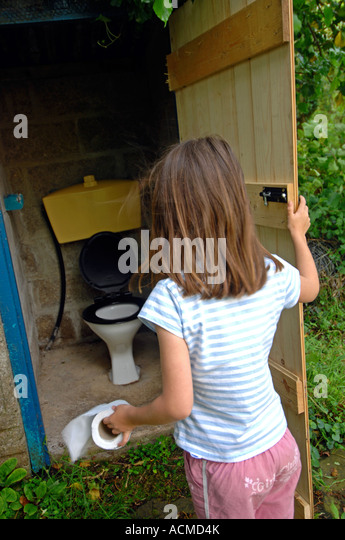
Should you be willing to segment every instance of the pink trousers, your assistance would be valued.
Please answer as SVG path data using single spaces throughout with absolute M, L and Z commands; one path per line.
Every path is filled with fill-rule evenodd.
M 199 519 L 294 519 L 294 494 L 300 475 L 301 469 L 300 454 L 295 440 L 288 428 L 281 440 L 271 448 L 263 453 L 242 462 L 228 463 L 216 462 L 193 458 L 188 452 L 184 452 L 186 474 L 196 514 Z

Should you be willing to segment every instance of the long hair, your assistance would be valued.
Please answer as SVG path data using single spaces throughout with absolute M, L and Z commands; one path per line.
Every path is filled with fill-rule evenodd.
M 151 212 L 152 220 L 151 235 L 153 239 L 164 239 L 167 248 L 160 251 L 161 265 L 157 265 L 157 255 L 151 249 L 147 260 L 143 261 L 137 277 L 140 291 L 145 276 L 149 276 L 151 286 L 155 285 L 159 280 L 168 277 L 182 287 L 185 296 L 200 294 L 202 298 L 220 298 L 253 294 L 263 286 L 267 278 L 267 271 L 264 256 L 274 261 L 277 271 L 282 269 L 283 265 L 261 245 L 256 235 L 255 227 L 241 167 L 229 145 L 225 140 L 217 136 L 210 136 L 205 138 L 193 139 L 177 144 L 170 148 L 153 167 L 143 183 L 144 192 L 151 201 Z M 215 268 L 222 266 L 222 279 L 215 279 Z M 183 240 L 184 249 L 176 250 L 176 240 Z M 177 260 L 178 255 L 182 257 L 180 267 Z M 214 264 L 208 264 L 212 258 Z

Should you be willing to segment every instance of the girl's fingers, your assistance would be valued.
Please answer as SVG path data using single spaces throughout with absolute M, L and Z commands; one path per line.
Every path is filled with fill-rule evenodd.
M 119 447 L 123 447 L 124 446 L 128 443 L 131 433 L 129 430 L 128 432 L 124 432 L 123 435 L 122 441 L 118 444 Z

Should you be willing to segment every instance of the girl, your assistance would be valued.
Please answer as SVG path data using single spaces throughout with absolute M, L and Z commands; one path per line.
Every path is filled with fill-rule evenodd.
M 123 433 L 123 446 L 127 443 L 131 431 L 138 426 L 176 422 L 174 435 L 176 442 L 184 451 L 186 473 L 196 513 L 199 518 L 235 518 L 256 519 L 293 518 L 294 494 L 301 468 L 298 448 L 287 426 L 280 399 L 274 389 L 268 363 L 268 357 L 281 311 L 300 302 L 310 302 L 317 296 L 319 287 L 318 275 L 304 235 L 310 226 L 307 206 L 303 196 L 295 213 L 292 204 L 288 204 L 288 225 L 295 248 L 297 269 L 280 258 L 267 252 L 257 239 L 241 168 L 228 144 L 220 137 L 207 137 L 176 144 L 153 168 L 148 180 L 152 201 L 152 237 L 169 239 L 170 253 L 165 255 L 164 274 L 151 267 L 151 277 L 155 286 L 138 317 L 157 333 L 160 350 L 162 378 L 162 393 L 152 403 L 138 407 L 120 404 L 104 422 L 115 433 Z M 174 272 L 173 238 L 200 240 L 214 239 L 214 250 L 194 253 L 188 268 L 183 264 L 183 271 Z M 214 279 L 214 271 L 207 262 L 211 254 L 223 268 L 224 280 Z M 220 239 L 226 239 L 226 249 L 218 250 Z

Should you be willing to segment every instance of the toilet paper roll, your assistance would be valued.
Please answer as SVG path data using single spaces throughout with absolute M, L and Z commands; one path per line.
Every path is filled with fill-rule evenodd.
M 91 428 L 91 432 L 92 438 L 95 444 L 101 448 L 108 450 L 113 450 L 117 449 L 119 444 L 122 440 L 123 437 L 121 433 L 115 436 L 108 427 L 103 423 L 103 419 L 113 414 L 115 412 L 111 408 L 97 414 L 94 418 L 92 422 Z
M 122 439 L 122 434 L 118 435 L 111 434 L 109 435 L 109 429 L 107 437 L 101 432 L 102 426 L 99 426 L 98 431 L 98 436 L 93 437 L 92 430 L 92 424 L 96 417 L 103 414 L 103 418 L 110 415 L 114 412 L 111 407 L 120 405 L 121 404 L 128 404 L 128 402 L 124 400 L 117 400 L 110 403 L 98 405 L 74 419 L 66 426 L 62 432 L 62 436 L 70 455 L 71 461 L 74 462 L 86 453 L 88 447 L 91 440 L 94 440 L 95 444 L 104 449 L 116 449 L 119 443 Z M 101 446 L 107 441 L 110 446 L 105 447 Z M 100 425 L 97 419 L 94 432 L 97 433 L 96 424 Z M 106 432 L 107 427 L 103 424 Z M 110 435 L 113 440 L 110 439 Z

